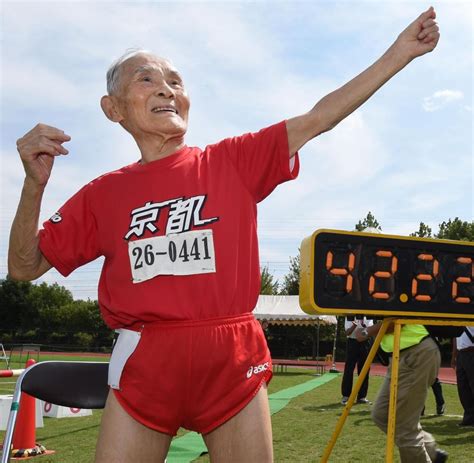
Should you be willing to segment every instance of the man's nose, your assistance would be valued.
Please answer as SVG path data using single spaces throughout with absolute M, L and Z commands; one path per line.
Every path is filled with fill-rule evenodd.
M 165 82 L 161 82 L 157 87 L 155 91 L 155 94 L 161 97 L 167 98 L 171 98 L 175 96 L 175 93 L 173 88 Z

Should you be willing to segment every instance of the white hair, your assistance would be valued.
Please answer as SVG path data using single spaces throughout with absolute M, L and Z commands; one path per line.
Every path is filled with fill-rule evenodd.
M 129 48 L 125 53 L 112 63 L 108 70 L 106 75 L 107 89 L 108 94 L 112 95 L 117 93 L 119 88 L 120 76 L 121 68 L 124 62 L 133 57 L 140 54 L 153 55 L 153 53 L 147 50 L 139 48 Z

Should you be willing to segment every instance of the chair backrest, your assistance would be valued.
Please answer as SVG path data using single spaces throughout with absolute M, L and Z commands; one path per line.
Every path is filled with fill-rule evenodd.
M 37 363 L 27 368 L 19 377 L 16 384 L 4 439 L 1 457 L 1 463 L 6 463 L 10 462 L 12 440 L 20 404 L 21 393 L 25 392 L 37 398 L 50 403 L 73 408 L 99 409 L 104 408 L 109 391 L 108 382 L 108 362 L 80 362 L 58 361 L 46 361 Z
M 79 362 L 57 361 L 46 361 L 37 363 L 28 369 L 22 380 L 21 390 L 37 398 L 47 402 L 67 407 L 93 409 L 104 409 L 109 389 L 107 382 L 108 376 L 108 362 Z

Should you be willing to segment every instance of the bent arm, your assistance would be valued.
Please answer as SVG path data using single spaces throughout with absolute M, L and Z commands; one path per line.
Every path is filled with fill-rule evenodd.
M 353 322 L 352 321 L 352 325 L 347 329 L 345 331 L 346 336 L 350 336 L 354 331 L 357 327 L 357 324 Z
M 33 280 L 39 277 L 49 270 L 51 266 L 39 249 L 39 233 L 38 226 L 41 203 L 44 187 L 36 184 L 27 177 L 24 183 L 18 208 L 11 228 L 8 257 L 8 272 L 10 277 L 15 280 Z
M 10 278 L 18 280 L 33 280 L 44 274 L 51 266 L 40 251 L 39 246 L 39 235 L 38 224 L 42 197 L 53 167 L 55 157 L 68 154 L 68 150 L 61 145 L 72 138 L 61 130 L 44 124 L 38 124 L 17 141 L 17 147 L 26 175 L 16 215 L 11 228 L 8 258 L 8 270 Z

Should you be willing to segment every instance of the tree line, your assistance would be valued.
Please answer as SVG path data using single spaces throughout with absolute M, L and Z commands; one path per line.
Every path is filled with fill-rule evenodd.
M 57 284 L 22 282 L 13 280 L 8 277 L 0 281 L 0 342 L 7 344 L 37 343 L 50 345 L 73 346 L 80 349 L 104 350 L 111 347 L 113 332 L 106 326 L 101 317 L 97 300 L 74 300 L 72 293 L 64 287 Z
M 4 344 L 37 343 L 49 345 L 58 345 L 72 347 L 84 350 L 110 350 L 114 333 L 106 326 L 101 317 L 97 300 L 74 300 L 71 292 L 64 287 L 57 284 L 22 282 L 15 281 L 7 277 L 0 281 L 0 342 Z M 268 267 L 264 267 L 261 272 L 261 295 L 298 295 L 299 289 L 300 262 L 299 255 L 290 258 L 289 270 L 280 284 L 269 271 Z M 411 236 L 474 241 L 474 223 L 456 219 L 440 223 L 438 233 L 433 235 L 430 227 L 421 222 L 418 230 L 412 233 Z M 382 229 L 380 224 L 370 211 L 366 217 L 355 224 L 355 229 L 360 231 L 369 228 Z M 308 346 L 312 336 L 307 327 L 291 327 L 291 337 L 298 336 L 300 330 L 302 339 L 308 338 Z M 289 329 L 281 327 L 275 330 L 281 335 Z M 298 343 L 293 341 L 289 343 L 296 348 Z M 332 330 L 328 330 L 328 336 L 332 335 Z
M 261 283 L 261 294 L 268 295 L 299 295 L 300 259 L 299 255 L 290 258 L 289 272 L 283 278 L 281 283 L 270 273 L 268 267 L 263 267 L 261 274 L 262 278 Z M 474 222 L 463 221 L 457 217 L 452 220 L 444 221 L 440 224 L 438 233 L 432 235 L 432 229 L 421 221 L 417 231 L 413 232 L 408 236 L 466 241 L 474 241 Z M 358 221 L 354 228 L 357 231 L 363 231 L 367 229 L 375 229 L 382 232 L 382 227 L 373 214 L 369 211 L 365 218 Z

